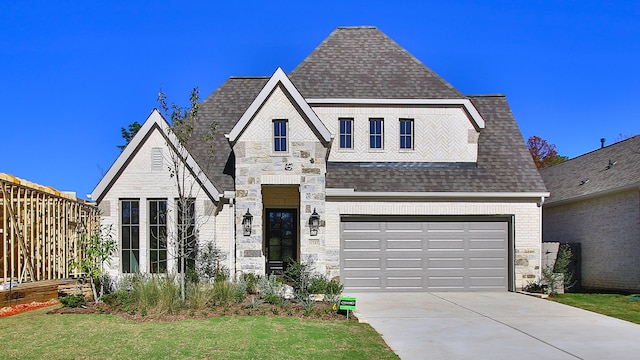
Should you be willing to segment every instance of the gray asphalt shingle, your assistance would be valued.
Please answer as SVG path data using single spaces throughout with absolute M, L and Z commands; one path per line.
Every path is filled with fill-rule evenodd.
M 546 188 L 532 160 L 512 113 L 504 96 L 464 96 L 379 30 L 371 27 L 338 28 L 325 40 L 290 74 L 290 79 L 305 98 L 371 98 L 470 99 L 484 118 L 486 125 L 479 135 L 477 164 L 429 164 L 418 166 L 407 164 L 359 164 L 329 163 L 327 167 L 326 188 L 352 188 L 358 191 L 454 192 L 545 192 Z M 233 175 L 234 163 L 233 154 L 224 134 L 229 132 L 266 83 L 268 78 L 233 78 L 226 82 L 201 103 L 201 122 L 196 130 L 196 136 L 201 136 L 213 121 L 219 127 L 215 136 L 216 154 L 213 159 L 207 156 L 206 144 L 198 144 L 190 151 L 220 192 L 234 189 Z
M 539 171 L 551 194 L 545 204 L 551 204 L 593 194 L 640 185 L 640 134 L 625 140 L 593 151 Z M 609 167 L 610 161 L 616 163 Z

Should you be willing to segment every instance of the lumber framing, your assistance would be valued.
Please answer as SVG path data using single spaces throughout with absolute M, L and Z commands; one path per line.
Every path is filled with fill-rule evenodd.
M 91 234 L 99 225 L 99 213 L 97 207 L 93 204 L 77 198 L 73 195 L 60 192 L 52 188 L 39 185 L 0 172 L 0 278 L 2 282 L 13 281 L 19 283 L 36 281 L 64 279 L 81 275 L 69 267 L 72 260 L 82 258 L 80 242 L 84 234 Z

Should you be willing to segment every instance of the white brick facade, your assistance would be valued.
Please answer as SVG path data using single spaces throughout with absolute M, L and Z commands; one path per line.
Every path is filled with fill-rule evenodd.
M 109 270 L 110 275 L 117 276 L 121 273 L 120 255 L 121 251 L 121 234 L 120 219 L 121 215 L 120 200 L 124 199 L 139 200 L 139 216 L 140 222 L 139 229 L 140 251 L 139 266 L 140 272 L 145 273 L 149 271 L 149 217 L 148 200 L 155 200 L 162 199 L 167 200 L 168 220 L 167 230 L 169 239 L 174 238 L 176 233 L 175 222 L 176 217 L 175 200 L 178 196 L 175 179 L 170 176 L 168 168 L 171 162 L 169 150 L 165 139 L 161 134 L 159 129 L 155 128 L 150 135 L 122 170 L 98 205 L 102 212 L 101 220 L 104 225 L 111 226 L 118 241 L 118 249 L 112 260 Z M 196 227 L 199 231 L 199 243 L 215 241 L 216 225 L 219 221 L 214 218 L 215 207 L 209 197 L 197 184 L 190 175 L 185 183 L 195 184 L 191 195 L 195 198 Z M 152 167 L 152 154 L 154 148 L 162 151 L 163 165 L 158 169 Z M 174 249 L 169 249 L 168 269 L 174 269 L 176 265 Z M 218 246 L 228 248 L 228 237 L 220 238 Z

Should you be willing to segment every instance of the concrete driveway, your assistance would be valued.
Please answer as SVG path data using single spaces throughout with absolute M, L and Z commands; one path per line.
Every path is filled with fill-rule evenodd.
M 401 359 L 626 359 L 640 359 L 640 325 L 635 324 L 549 301 L 517 293 L 358 293 L 349 295 L 357 298 L 355 315 L 362 321 L 368 323 L 383 336 L 384 340 Z

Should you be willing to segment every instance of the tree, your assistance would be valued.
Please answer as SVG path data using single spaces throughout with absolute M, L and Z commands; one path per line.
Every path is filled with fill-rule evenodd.
M 209 156 L 213 156 L 214 145 L 212 140 L 216 130 L 216 124 L 212 123 L 209 129 L 199 137 L 194 136 L 199 120 L 199 91 L 197 87 L 190 92 L 190 107 L 181 107 L 173 103 L 169 106 L 164 92 L 160 89 L 158 96 L 159 106 L 170 121 L 170 133 L 175 136 L 177 144 L 168 144 L 170 149 L 169 170 L 170 176 L 174 181 L 178 195 L 176 202 L 176 209 L 177 231 L 172 237 L 176 250 L 174 258 L 178 260 L 178 271 L 180 280 L 181 296 L 183 302 L 185 298 L 185 275 L 188 269 L 195 271 L 195 261 L 198 250 L 198 229 L 200 225 L 195 212 L 195 201 L 199 187 L 196 178 L 201 174 L 192 174 L 190 168 L 184 164 L 189 154 L 187 149 L 193 149 L 194 141 L 204 141 L 208 146 Z
M 98 226 L 90 232 L 87 228 L 85 224 L 81 223 L 79 225 L 80 240 L 79 245 L 82 257 L 72 261 L 70 265 L 70 269 L 76 269 L 89 278 L 95 301 L 98 301 L 102 296 L 104 292 L 104 281 L 100 278 L 105 272 L 104 264 L 110 265 L 110 261 L 111 257 L 118 247 L 112 235 L 113 233 L 111 226 Z M 96 291 L 95 283 L 96 279 L 100 284 L 100 292 Z
M 129 143 L 139 130 L 141 128 L 141 124 L 140 124 L 136 121 L 128 125 L 128 129 L 124 128 L 121 128 L 121 133 L 126 142 L 124 145 L 118 145 L 118 147 L 122 152 L 124 149 Z
M 562 162 L 568 160 L 568 157 L 559 155 L 554 144 L 549 144 L 546 140 L 536 136 L 532 136 L 528 139 L 527 143 L 530 153 L 536 165 L 537 169 L 548 167 Z

